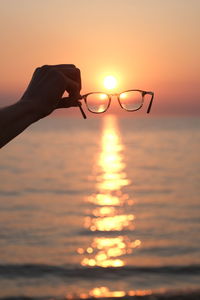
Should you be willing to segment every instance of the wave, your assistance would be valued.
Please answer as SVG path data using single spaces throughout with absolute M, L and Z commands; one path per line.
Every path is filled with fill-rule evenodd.
M 20 278 L 18 277 L 35 278 L 49 276 L 63 277 L 86 278 L 105 278 L 105 276 L 125 277 L 128 277 L 136 275 L 149 274 L 155 274 L 159 275 L 166 274 L 175 276 L 178 275 L 184 276 L 185 275 L 200 275 L 200 265 L 163 266 L 153 267 L 146 266 L 132 267 L 105 268 L 97 267 L 85 267 L 63 266 L 59 266 L 40 264 L 2 264 L 0 267 L 0 277 L 11 279 Z
M 91 193 L 92 192 L 86 189 L 48 189 L 39 189 L 34 188 L 30 189 L 30 188 L 28 189 L 24 189 L 20 191 L 7 191 L 1 190 L 0 193 L 1 196 L 18 196 L 26 194 L 46 194 L 63 195 L 87 195 Z
M 127 300 L 127 299 L 132 300 L 137 299 L 152 300 L 199 300 L 200 298 L 200 292 L 199 288 L 194 290 L 189 290 L 167 291 L 167 290 L 163 292 L 150 292 L 152 291 L 145 293 L 140 293 L 143 291 L 136 292 L 136 295 L 131 296 L 129 293 L 124 293 L 124 296 L 106 296 L 98 297 L 98 299 L 112 300 L 116 299 Z M 68 300 L 74 300 L 85 299 L 90 300 L 95 298 L 90 296 L 89 294 L 84 294 L 84 299 L 82 295 L 67 296 L 62 297 L 46 296 L 37 297 L 21 296 L 16 296 L 4 297 L 0 298 L 0 300 Z

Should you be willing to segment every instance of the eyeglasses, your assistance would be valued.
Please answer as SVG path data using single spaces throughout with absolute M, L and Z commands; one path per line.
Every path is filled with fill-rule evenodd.
M 119 104 L 121 108 L 129 112 L 131 112 L 139 110 L 143 105 L 146 100 L 150 102 L 147 109 L 147 113 L 150 113 L 151 108 L 154 96 L 153 92 L 135 89 L 133 90 L 127 90 L 121 93 L 108 94 L 103 92 L 91 92 L 81 96 L 81 99 L 84 99 L 87 108 L 90 112 L 98 114 L 106 112 L 110 105 L 112 96 L 113 96 L 117 97 Z M 84 118 L 86 118 L 86 116 L 81 106 L 80 105 L 80 109 Z

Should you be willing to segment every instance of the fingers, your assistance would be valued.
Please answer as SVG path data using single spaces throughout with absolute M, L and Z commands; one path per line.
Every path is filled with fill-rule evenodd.
M 75 68 L 77 67 L 73 64 L 60 64 L 58 65 L 47 65 L 48 67 L 63 68 Z
M 84 119 L 87 119 L 87 117 L 83 109 L 82 108 L 82 104 L 81 102 L 70 97 L 66 97 L 68 98 L 62 98 L 58 104 L 56 108 L 56 109 L 61 108 L 77 107 L 79 107 L 81 113 Z
M 61 74 L 64 79 L 65 83 L 65 88 L 69 95 L 69 97 L 73 98 L 74 99 L 80 99 L 80 87 L 79 83 L 74 80 L 73 80 L 62 73 Z
M 61 64 L 59 65 L 55 65 L 49 66 L 51 65 L 45 65 L 41 67 L 44 69 L 49 68 L 62 72 L 64 75 L 77 82 L 79 86 L 79 90 L 81 90 L 81 77 L 80 70 L 73 64 Z
M 73 64 L 61 64 L 57 65 L 44 65 L 40 67 L 39 67 L 35 70 L 39 69 L 43 69 L 54 68 L 58 69 L 61 68 L 66 68 L 64 69 L 69 68 L 70 69 L 71 68 L 75 68 L 77 67 Z
M 60 108 L 64 108 L 75 107 L 80 106 L 83 104 L 79 101 L 77 100 L 79 99 L 75 99 L 72 97 L 64 97 L 66 98 L 62 98 L 59 102 L 56 107 L 56 109 Z
M 66 82 L 66 88 L 67 92 L 71 95 L 76 95 L 80 93 L 81 87 L 81 74 L 79 69 L 73 64 L 61 64 L 59 65 L 45 65 L 41 67 L 36 69 L 35 71 L 36 75 L 38 72 L 43 73 L 47 72 L 48 71 L 54 71 L 60 73 L 64 78 Z
M 66 76 L 75 81 L 78 85 L 79 93 L 81 89 L 81 75 L 80 70 L 73 65 L 57 65 L 59 66 L 55 66 L 57 70 L 61 72 Z

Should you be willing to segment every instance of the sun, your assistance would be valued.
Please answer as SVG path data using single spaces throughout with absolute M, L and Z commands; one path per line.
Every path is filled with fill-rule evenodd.
M 105 88 L 110 89 L 114 89 L 117 85 L 117 81 L 115 77 L 113 76 L 106 76 L 104 79 L 104 84 Z

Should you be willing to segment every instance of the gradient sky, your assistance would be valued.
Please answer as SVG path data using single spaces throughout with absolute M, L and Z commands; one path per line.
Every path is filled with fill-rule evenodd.
M 1 46 L 0 91 L 0 106 L 17 101 L 27 85 L 35 68 L 44 64 L 74 63 L 82 70 L 83 92 L 88 92 L 98 90 L 103 90 L 103 78 L 107 75 L 115 75 L 118 80 L 118 91 L 122 91 L 128 88 L 137 88 L 155 91 L 155 100 L 152 113 L 157 114 L 195 114 L 200 112 L 200 0 L 195 0 L 74 0 L 0 0 L 0 42 Z M 120 113 L 120 107 L 116 110 Z

